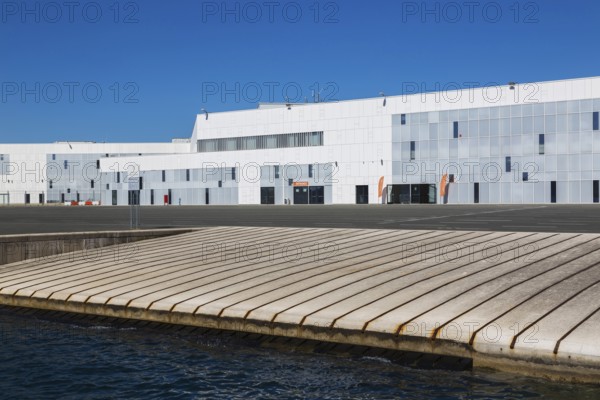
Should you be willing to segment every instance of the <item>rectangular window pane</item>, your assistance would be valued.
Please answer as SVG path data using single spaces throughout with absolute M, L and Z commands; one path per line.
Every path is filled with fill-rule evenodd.
M 453 124 L 453 138 L 458 138 L 459 136 L 459 124 L 456 120 Z
M 600 119 L 599 112 L 594 112 L 593 115 L 593 130 L 597 131 L 600 130 Z
M 506 157 L 505 168 L 506 172 L 511 172 L 511 157 L 509 156 L 510 157 Z

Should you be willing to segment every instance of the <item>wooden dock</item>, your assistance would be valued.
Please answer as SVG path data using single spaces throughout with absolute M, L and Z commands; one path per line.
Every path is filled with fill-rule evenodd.
M 218 227 L 201 229 L 178 235 L 18 262 L 0 267 L 0 304 L 256 333 L 466 358 L 472 359 L 474 367 L 486 367 L 571 381 L 600 383 L 600 235 L 587 234 L 329 229 Z

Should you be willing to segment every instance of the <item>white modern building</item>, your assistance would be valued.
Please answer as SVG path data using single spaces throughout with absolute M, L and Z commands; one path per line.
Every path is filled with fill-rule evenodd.
M 0 196 L 12 203 L 39 202 L 99 201 L 104 205 L 125 205 L 139 201 L 142 205 L 267 204 L 384 204 L 396 203 L 465 204 L 598 203 L 600 199 L 600 77 L 550 82 L 520 84 L 336 102 L 260 105 L 258 109 L 198 115 L 191 139 L 169 144 L 108 144 L 0 145 L 3 166 Z M 67 172 L 74 161 L 85 165 L 93 162 L 97 173 L 92 180 L 83 169 L 67 181 L 49 173 L 40 173 L 41 182 L 32 182 L 22 177 L 31 162 L 55 166 Z

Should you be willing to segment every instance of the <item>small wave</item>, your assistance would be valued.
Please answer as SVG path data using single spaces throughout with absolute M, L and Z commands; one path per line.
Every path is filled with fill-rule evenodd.
M 392 361 L 388 359 L 380 357 L 370 356 L 365 356 L 360 358 L 363 360 L 372 361 L 388 364 L 392 364 Z

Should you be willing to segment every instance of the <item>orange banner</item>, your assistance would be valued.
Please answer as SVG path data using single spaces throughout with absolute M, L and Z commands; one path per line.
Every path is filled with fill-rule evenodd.
M 443 176 L 440 185 L 440 197 L 445 197 L 446 195 L 446 190 L 448 175 L 446 174 L 444 175 Z
M 378 190 L 378 196 L 380 199 L 383 195 L 384 179 L 384 177 L 382 176 L 379 181 Z

